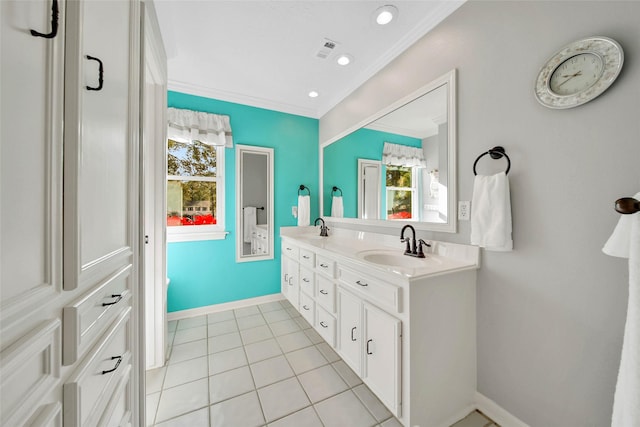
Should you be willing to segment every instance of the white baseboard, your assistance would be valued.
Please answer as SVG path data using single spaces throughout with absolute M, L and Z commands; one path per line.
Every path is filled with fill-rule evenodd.
M 168 313 L 167 317 L 168 321 L 179 320 L 223 311 L 276 301 L 286 299 L 281 293 L 277 293 L 253 298 L 206 306 L 197 308 L 178 311 Z
M 493 401 L 480 393 L 476 391 L 475 399 L 476 405 L 476 409 L 484 414 L 502 427 L 529 427 L 528 425 L 510 413 Z

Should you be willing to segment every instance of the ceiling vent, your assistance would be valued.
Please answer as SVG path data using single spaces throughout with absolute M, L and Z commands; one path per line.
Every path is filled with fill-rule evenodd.
M 338 43 L 329 39 L 325 38 L 324 38 L 322 42 L 322 46 L 321 47 L 316 53 L 316 57 L 323 59 L 327 59 L 333 52 L 334 51 L 338 44 Z

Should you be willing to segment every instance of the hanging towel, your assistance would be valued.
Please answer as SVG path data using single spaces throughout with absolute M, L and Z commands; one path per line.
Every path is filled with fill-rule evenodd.
M 310 226 L 310 195 L 298 195 L 298 226 Z
M 475 176 L 471 208 L 471 232 L 470 239 L 471 243 L 492 251 L 511 251 L 513 247 L 512 234 L 512 223 L 510 199 L 509 182 L 506 174 L 502 172 L 496 175 L 486 176 L 479 175 Z
M 343 200 L 342 196 L 333 196 L 332 200 L 331 211 L 331 216 L 334 217 L 338 218 L 342 218 L 344 214 L 343 210 Z
M 609 255 L 629 259 L 629 295 L 627 313 L 620 364 L 614 398 L 612 420 L 611 427 L 617 427 L 640 426 L 640 420 L 640 212 L 635 214 L 621 215 L 620 219 L 611 236 L 603 247 L 603 252 Z M 633 198 L 640 199 L 640 193 L 637 193 Z
M 244 208 L 243 213 L 244 217 L 243 228 L 243 241 L 246 243 L 251 243 L 252 233 L 253 229 L 257 222 L 257 214 L 256 207 L 248 206 Z

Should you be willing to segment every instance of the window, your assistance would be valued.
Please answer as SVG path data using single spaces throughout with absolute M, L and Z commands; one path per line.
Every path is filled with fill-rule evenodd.
M 222 239 L 227 234 L 224 230 L 224 146 L 213 146 L 197 141 L 186 143 L 169 139 L 167 146 L 167 227 L 168 241 L 184 241 Z
M 387 219 L 392 220 L 404 220 L 416 217 L 416 210 L 419 204 L 417 197 L 417 168 L 394 165 L 386 165 L 386 201 Z

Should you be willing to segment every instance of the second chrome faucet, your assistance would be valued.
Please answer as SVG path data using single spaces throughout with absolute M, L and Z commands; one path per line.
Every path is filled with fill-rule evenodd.
M 422 239 L 416 240 L 416 234 L 415 230 L 413 226 L 406 224 L 402 229 L 400 238 L 401 242 L 406 242 L 406 247 L 404 255 L 421 258 L 425 258 L 423 246 L 430 247 L 431 245 Z M 406 237 L 406 239 L 404 235 L 407 228 L 411 230 L 412 234 L 412 238 Z

